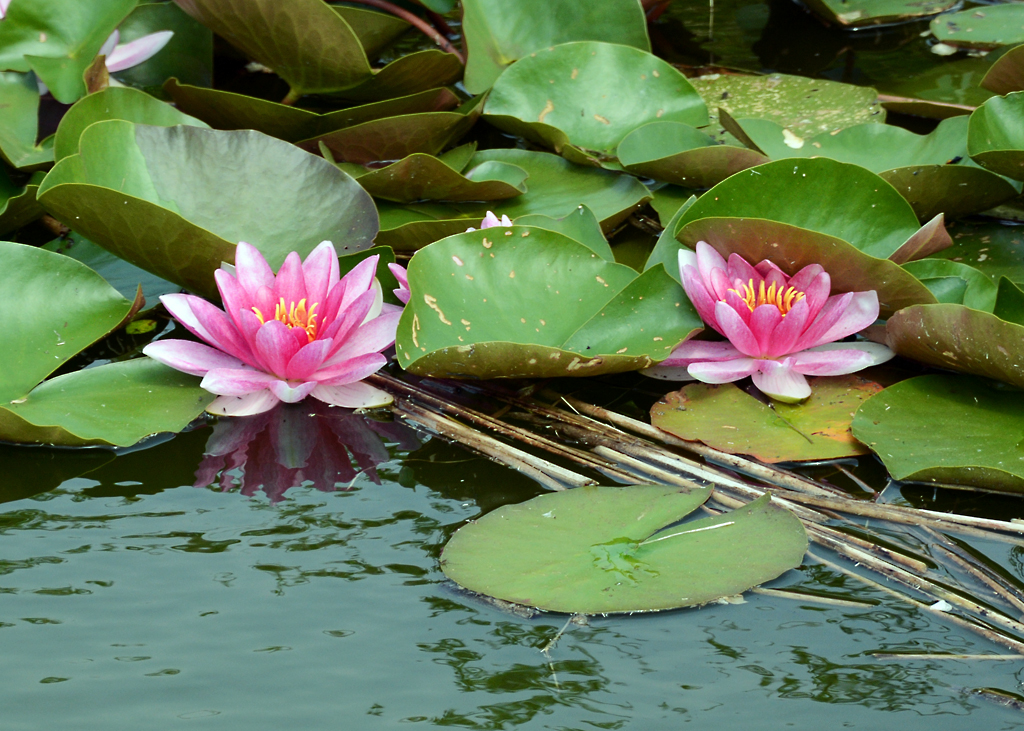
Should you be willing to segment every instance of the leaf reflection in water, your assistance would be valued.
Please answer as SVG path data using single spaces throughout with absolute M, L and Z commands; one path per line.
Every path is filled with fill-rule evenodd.
M 288 489 L 310 482 L 317 490 L 328 492 L 348 488 L 360 473 L 365 473 L 375 484 L 381 484 L 375 468 L 391 458 L 384 442 L 395 442 L 403 451 L 420 447 L 415 431 L 401 423 L 377 421 L 352 411 L 309 400 L 300 404 L 280 404 L 270 411 L 250 417 L 239 417 L 219 420 L 207 441 L 203 459 L 195 474 L 195 487 L 205 487 L 217 484 L 224 492 L 238 486 L 242 495 L 251 496 L 261 489 L 273 503 L 280 501 Z

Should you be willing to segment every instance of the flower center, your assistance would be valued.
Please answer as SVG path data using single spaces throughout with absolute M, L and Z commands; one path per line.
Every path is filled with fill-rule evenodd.
M 316 337 L 318 315 L 314 312 L 319 303 L 315 303 L 307 310 L 305 297 L 297 303 L 293 302 L 287 307 L 282 297 L 275 307 L 274 319 L 282 322 L 290 328 L 300 328 L 306 331 L 308 342 L 313 341 Z M 251 307 L 261 324 L 265 324 L 265 317 L 257 307 Z
M 783 288 L 773 283 L 766 288 L 763 279 L 755 290 L 753 278 L 744 283 L 737 279 L 735 289 L 728 290 L 740 297 L 752 312 L 756 307 L 767 304 L 776 306 L 784 317 L 796 303 L 805 297 L 804 293 L 792 287 Z

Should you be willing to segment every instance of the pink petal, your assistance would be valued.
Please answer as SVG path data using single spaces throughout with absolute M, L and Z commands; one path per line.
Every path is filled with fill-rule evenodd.
M 792 287 L 800 291 L 806 292 L 812 281 L 824 272 L 824 268 L 818 264 L 810 264 L 801 269 L 789 279 L 788 286 Z
M 204 377 L 200 385 L 204 389 L 217 395 L 242 396 L 268 388 L 273 381 L 278 380 L 275 376 L 249 368 L 219 368 L 210 370 Z
M 739 255 L 734 253 L 729 256 L 727 270 L 727 275 L 729 279 L 733 284 L 738 280 L 745 284 L 752 282 L 756 293 L 760 283 L 764 278 L 758 271 Z
M 790 358 L 781 361 L 767 360 L 758 361 L 759 370 L 753 374 L 753 382 L 762 392 L 774 399 L 788 403 L 794 403 L 807 398 L 810 394 L 811 390 L 804 376 L 794 370 L 791 365 Z
M 774 331 L 768 348 L 763 354 L 770 358 L 778 358 L 786 355 L 794 351 L 797 342 L 804 331 L 808 322 L 810 309 L 806 297 L 797 302 L 776 327 Z
M 97 54 L 109 58 L 114 49 L 118 45 L 120 38 L 119 30 L 115 29 L 106 40 Z M 10 0 L 7 0 L 8 5 Z
M 0 19 L 3 19 L 6 13 L 8 7 L 11 1 L 12 0 L 0 0 Z
M 344 296 L 340 304 L 340 309 L 345 309 L 353 301 L 372 287 L 379 258 L 378 254 L 365 259 L 350 270 L 341 280 L 345 287 Z
M 337 253 L 331 241 L 323 241 L 308 255 L 302 266 L 303 276 L 306 284 L 307 308 L 314 303 L 320 303 L 317 312 L 325 305 L 330 289 L 340 281 L 340 271 Z
M 208 413 L 224 416 L 249 416 L 263 413 L 270 410 L 280 402 L 269 390 L 263 390 L 240 397 L 232 396 L 222 396 L 212 402 L 206 409 Z
M 797 353 L 791 356 L 793 370 L 803 374 L 814 376 L 836 376 L 855 372 L 867 367 L 883 363 L 894 357 L 895 353 L 882 344 L 867 342 L 857 342 L 855 343 L 830 343 Z
M 824 342 L 821 338 L 841 317 L 853 298 L 853 292 L 829 297 L 822 307 L 817 316 L 809 325 L 795 346 L 795 350 L 802 350 Z
M 688 369 L 691 376 L 703 382 L 715 384 L 732 382 L 754 374 L 757 370 L 758 361 L 751 358 L 739 358 L 726 361 L 692 363 Z
M 260 251 L 255 247 L 245 242 L 239 242 L 236 248 L 235 259 L 235 271 L 238 282 L 254 299 L 260 289 L 264 287 L 272 289 L 275 281 L 274 273 Z
M 708 287 L 712 295 L 717 299 L 724 297 L 724 293 L 712 287 L 712 273 L 716 270 L 721 271 L 725 276 L 727 267 L 725 259 L 712 247 L 704 241 L 698 241 L 695 246 L 697 268 L 702 279 Z M 727 288 L 733 286 L 730 280 Z
M 847 305 L 826 331 L 811 341 L 810 337 L 810 328 L 798 344 L 798 349 L 802 350 L 838 340 L 861 331 L 871 325 L 878 319 L 879 311 L 879 304 L 877 294 L 874 290 L 861 292 L 847 293 L 852 295 Z
M 144 354 L 174 369 L 197 376 L 204 376 L 208 371 L 218 368 L 243 368 L 243 362 L 207 345 L 191 341 L 166 339 L 149 343 L 143 349 Z
M 277 275 L 274 287 L 274 297 L 275 301 L 283 300 L 286 307 L 307 298 L 307 307 L 312 304 L 307 297 L 307 290 L 303 272 L 303 267 L 300 255 L 293 251 L 288 254 Z
M 261 327 L 255 337 L 257 353 L 267 363 L 269 372 L 281 377 L 286 372 L 287 364 L 297 352 L 300 346 L 285 324 L 277 320 L 270 320 Z
M 332 405 L 348 408 L 374 408 L 387 405 L 393 402 L 393 397 L 385 392 L 362 382 L 340 385 L 319 385 L 312 392 L 313 397 Z
M 237 279 L 222 269 L 217 269 L 214 273 L 216 283 L 225 310 L 238 329 L 242 330 L 241 312 L 247 310 L 251 312 L 252 303 L 249 293 L 238 283 Z
M 758 343 L 758 354 L 766 355 L 771 351 L 773 338 L 775 329 L 784 318 L 778 307 L 772 304 L 766 304 L 755 307 L 749 318 L 748 325 Z
M 324 339 L 329 338 L 333 339 L 335 352 L 341 348 L 352 334 L 364 321 L 375 300 L 374 293 L 365 291 L 361 296 L 351 303 L 349 307 L 340 313 L 340 317 L 334 320 L 319 336 Z
M 141 37 L 128 43 L 117 45 L 106 58 L 106 66 L 109 72 L 121 71 L 139 65 L 157 54 L 170 40 L 173 35 L 173 31 L 159 31 Z
M 316 370 L 322 366 L 333 344 L 332 339 L 314 340 L 301 347 L 288 363 L 284 373 L 286 379 L 294 381 L 308 381 Z M 284 397 L 278 396 L 283 401 L 288 401 Z
M 399 288 L 393 290 L 393 294 L 402 302 L 405 304 L 409 303 L 410 294 L 406 269 L 400 265 L 393 263 L 389 263 L 388 267 L 399 283 Z
M 373 353 L 354 357 L 330 367 L 319 370 L 313 377 L 318 382 L 324 385 L 342 385 L 361 380 L 374 373 L 387 364 L 387 358 L 379 353 Z
M 716 300 L 706 286 L 697 269 L 692 266 L 686 266 L 681 270 L 682 282 L 685 292 L 702 320 L 714 329 L 719 330 L 714 314 Z
M 755 336 L 739 314 L 725 302 L 717 302 L 715 314 L 723 333 L 734 346 L 742 353 L 750 357 L 757 357 L 761 355 L 759 345 Z
M 246 362 L 251 361 L 252 355 L 247 344 L 226 314 L 208 302 L 195 296 L 180 294 L 170 294 L 159 297 L 169 313 L 188 330 L 212 346 Z
M 804 286 L 796 288 L 805 293 L 804 300 L 808 302 L 809 311 L 808 322 L 813 322 L 817 317 L 821 309 L 828 300 L 831 288 L 831 282 L 830 277 L 827 272 L 821 271 Z M 800 272 L 813 268 L 809 266 Z M 792 280 L 790 286 L 794 286 Z
M 269 390 L 276 398 L 286 403 L 296 403 L 302 400 L 314 390 L 317 385 L 315 381 L 306 382 L 294 386 L 293 383 L 281 380 L 275 380 L 270 385 Z
M 678 250 L 677 255 L 678 267 L 680 274 L 680 280 L 682 277 L 682 272 L 686 266 L 692 266 L 697 270 L 698 266 L 696 254 L 693 250 L 683 247 Z
M 331 353 L 328 360 L 324 363 L 324 367 L 330 366 L 340 362 L 345 359 L 372 353 L 379 353 L 392 345 L 395 341 L 397 326 L 402 313 L 400 309 L 381 315 L 359 327 L 351 336 L 346 339 L 342 346 Z
M 724 299 L 729 291 L 734 288 L 736 284 L 733 280 L 729 278 L 725 269 L 715 268 L 710 270 L 708 277 L 703 280 L 709 292 L 713 299 L 718 300 Z
M 674 349 L 668 358 L 660 362 L 658 366 L 671 367 L 684 367 L 694 362 L 703 361 L 716 361 L 729 360 L 744 357 L 729 341 L 714 341 L 690 340 L 681 344 Z

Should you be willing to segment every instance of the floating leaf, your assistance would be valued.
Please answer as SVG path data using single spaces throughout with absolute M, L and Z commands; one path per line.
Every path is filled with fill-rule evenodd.
M 440 566 L 448 578 L 475 592 L 551 611 L 587 614 L 651 611 L 698 605 L 745 591 L 800 565 L 808 544 L 804 528 L 795 516 L 771 502 L 767 496 L 724 515 L 673 525 L 706 501 L 711 490 L 682 491 L 678 488 L 652 486 L 584 487 L 541 496 L 519 504 L 506 505 L 461 528 L 444 547 Z
M 963 263 L 982 272 L 996 284 L 1003 275 L 1015 282 L 1024 283 L 1024 228 L 989 222 L 957 222 L 952 230 L 954 243 L 951 247 L 938 253 L 935 257 Z
M 427 90 L 456 83 L 462 75 L 464 68 L 458 57 L 453 54 L 434 49 L 430 49 L 402 56 L 378 71 L 369 79 L 357 86 L 336 92 L 330 96 L 351 101 L 377 101 L 415 94 Z
M 882 389 L 882 385 L 855 375 L 810 378 L 811 396 L 801 404 L 764 403 L 730 383 L 717 385 L 695 383 L 668 394 L 651 408 L 651 424 L 683 440 L 698 441 L 728 453 L 750 455 L 763 462 L 817 461 L 864 454 L 870 451 L 852 437 L 850 427 L 854 414 L 864 401 Z
M 181 84 L 175 79 L 169 79 L 163 88 L 172 98 L 179 109 L 205 121 L 215 128 L 224 130 L 253 129 L 290 142 L 296 142 L 347 127 L 378 119 L 422 112 L 450 110 L 458 106 L 459 98 L 447 88 L 436 88 L 411 95 L 322 114 L 291 106 L 236 93 Z
M 620 163 L 631 173 L 687 187 L 710 188 L 734 173 L 769 161 L 766 156 L 756 151 L 733 145 L 720 144 L 708 135 L 686 124 L 671 122 L 653 122 L 636 129 L 625 137 L 617 148 L 616 155 Z
M 212 84 L 213 68 L 213 33 L 188 15 L 172 2 L 151 2 L 139 4 L 118 27 L 121 43 L 128 43 L 151 33 L 168 30 L 174 33 L 164 48 L 156 55 L 138 65 L 114 73 L 114 77 L 123 84 L 157 90 L 168 79 L 174 77 L 180 79 L 185 83 L 208 87 Z
M 1024 91 L 1024 44 L 1010 49 L 996 60 L 981 81 L 981 86 L 999 95 L 1004 95 L 1018 91 Z
M 880 0 L 808 0 L 807 5 L 812 11 L 830 23 L 834 23 L 846 28 L 860 28 L 876 25 L 910 21 L 944 12 L 957 5 L 957 0 Z
M 932 20 L 930 27 L 932 33 L 940 42 L 955 46 L 988 49 L 1003 45 L 1012 45 L 1024 42 L 1024 7 L 1013 2 L 972 8 L 958 12 L 945 14 Z
M 973 309 L 991 312 L 995 305 L 997 289 L 996 284 L 986 275 L 970 266 L 944 259 L 927 258 L 907 263 L 902 266 L 931 290 L 942 303 L 962 304 Z M 948 293 L 947 297 L 939 296 L 941 292 Z
M 1021 438 L 1024 433 L 1024 394 L 992 387 L 991 383 L 977 378 L 939 374 L 916 377 L 891 386 L 867 401 L 859 410 L 853 422 L 853 433 L 877 454 L 895 479 L 922 482 L 932 482 L 1018 493 L 1024 492 L 1024 452 L 1021 447 Z
M 111 87 L 89 95 L 80 100 L 62 118 L 55 137 L 53 149 L 54 159 L 58 161 L 77 152 L 82 132 L 90 125 L 100 121 L 118 119 L 140 124 L 160 126 L 188 125 L 207 128 L 203 121 L 184 114 L 169 104 L 160 101 L 144 92 L 130 88 Z
M 468 52 L 465 84 L 469 93 L 478 94 L 488 89 L 509 65 L 535 51 L 574 41 L 601 41 L 626 45 L 645 51 L 651 51 L 643 9 L 633 0 L 608 0 L 597 3 L 580 3 L 573 0 L 522 0 L 512 3 L 501 0 L 464 0 L 463 4 L 463 31 Z
M 874 89 L 820 79 L 813 79 L 783 74 L 772 74 L 764 76 L 751 76 L 732 74 L 714 74 L 690 79 L 692 85 L 701 94 L 712 114 L 712 123 L 717 120 L 717 109 L 723 109 L 735 118 L 762 118 L 769 119 L 791 130 L 802 137 L 828 132 L 866 122 L 885 122 L 885 110 L 881 107 Z
M 704 125 L 708 121 L 706 105 L 686 78 L 671 65 L 647 52 L 627 46 L 585 41 L 564 44 L 532 53 L 508 68 L 494 84 L 484 109 L 486 119 L 495 126 L 545 145 L 560 153 L 567 144 L 610 157 L 627 133 L 656 120 L 681 122 L 694 126 Z M 629 94 L 621 93 L 624 88 L 631 89 Z
M 609 231 L 649 198 L 648 190 L 633 177 L 599 169 L 582 167 L 548 153 L 514 149 L 495 149 L 475 153 L 467 165 L 472 168 L 488 162 L 501 162 L 519 167 L 528 172 L 527 193 L 507 200 L 477 203 L 430 204 L 407 206 L 380 204 L 381 230 L 376 243 L 391 246 L 397 250 L 417 249 L 447 236 L 464 231 L 469 226 L 478 227 L 487 210 L 493 210 L 498 216 L 507 215 L 513 219 L 523 215 L 538 214 L 556 218 L 565 217 L 583 204 L 592 211 L 605 231 Z
M 91 64 L 107 38 L 136 6 L 137 0 L 94 0 L 90 2 L 75 0 L 33 0 L 27 1 L 12 2 L 0 26 L 0 69 L 21 72 L 33 71 L 49 88 L 54 97 L 63 104 L 71 104 L 86 93 L 83 74 Z
M 396 348 L 400 365 L 415 374 L 442 377 L 538 377 L 594 375 L 640 369 L 667 357 L 673 348 L 702 325 L 679 286 L 659 267 L 639 276 L 632 268 L 603 260 L 589 248 L 561 234 L 541 228 L 514 226 L 473 231 L 450 237 L 418 252 L 409 265 L 411 297 L 399 323 Z
M 148 304 L 157 305 L 161 295 L 180 291 L 180 286 L 156 276 L 129 263 L 76 233 L 73 232 L 66 237 L 59 238 L 45 245 L 43 249 L 64 255 L 82 263 L 98 274 L 124 297 L 133 298 L 140 287 Z
M 409 23 L 389 13 L 379 11 L 366 8 L 338 5 L 332 5 L 332 9 L 346 21 L 358 38 L 368 58 L 375 58 L 382 50 L 395 41 L 411 27 Z
M 1015 92 L 1002 97 L 993 97 L 980 106 L 970 117 L 968 141 L 968 150 L 972 158 L 981 165 L 999 174 L 1024 181 L 1024 126 L 1020 123 L 1024 114 L 1024 92 Z
M 893 186 L 912 206 L 919 219 L 928 220 L 940 213 L 953 217 L 984 211 L 1018 195 L 1020 187 L 973 164 L 967 154 L 967 116 L 945 119 L 929 135 L 918 135 L 902 128 L 879 124 L 860 124 L 835 132 L 819 134 L 805 139 L 769 120 L 749 119 L 736 122 L 753 145 L 772 159 L 824 157 L 861 166 L 879 175 Z
M 0 108 L 5 112 L 0 117 L 0 156 L 13 167 L 33 170 L 53 161 L 53 137 L 49 136 L 37 144 L 38 128 L 39 93 L 34 76 L 28 73 L 0 72 Z
M 408 203 L 425 200 L 438 201 L 487 201 L 511 198 L 525 193 L 528 173 L 517 166 L 495 161 L 486 162 L 461 174 L 440 159 L 424 153 L 415 153 L 386 167 L 369 170 L 359 165 L 342 163 L 338 166 L 352 176 L 374 197 L 401 203 Z M 327 149 L 325 157 L 331 154 Z
M 378 228 L 372 200 L 355 181 L 324 160 L 261 133 L 248 131 L 227 132 L 190 127 L 151 127 L 115 120 L 93 124 L 82 134 L 79 153 L 61 160 L 47 176 L 39 190 L 39 203 L 69 227 L 137 266 L 206 296 L 217 297 L 212 274 L 222 261 L 232 262 L 237 241 L 247 241 L 260 249 L 276 270 L 289 252 L 294 250 L 305 256 L 322 240 L 333 240 L 340 251 L 351 252 L 368 248 Z M 288 187 L 278 184 L 283 175 L 290 181 Z
M 36 173 L 25 186 L 15 185 L 10 179 L 5 168 L 0 164 L 0 235 L 21 227 L 33 221 L 43 214 L 43 210 L 36 200 L 37 191 L 43 176 L 43 173 Z
M 560 233 L 586 246 L 603 259 L 607 261 L 616 261 L 611 249 L 602 232 L 600 224 L 590 209 L 585 206 L 581 205 L 576 210 L 561 218 L 556 218 L 537 214 L 518 217 L 515 222 L 517 225 L 532 226 L 546 229 Z

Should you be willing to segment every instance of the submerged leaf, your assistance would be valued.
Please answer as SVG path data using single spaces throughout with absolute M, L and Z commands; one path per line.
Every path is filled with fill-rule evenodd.
M 652 611 L 699 605 L 740 593 L 800 565 L 808 540 L 800 520 L 765 497 L 724 515 L 673 525 L 703 504 L 711 490 L 684 491 L 673 487 L 646 485 L 622 487 L 582 487 L 538 497 L 516 505 L 506 505 L 461 528 L 446 545 L 441 557 L 441 569 L 452 580 L 473 591 L 507 601 L 551 611 L 587 614 Z

